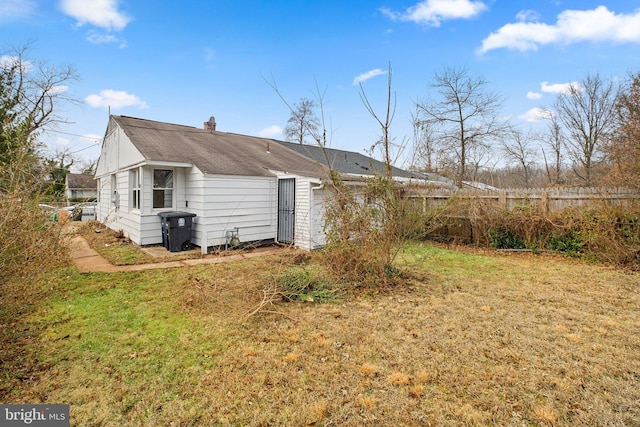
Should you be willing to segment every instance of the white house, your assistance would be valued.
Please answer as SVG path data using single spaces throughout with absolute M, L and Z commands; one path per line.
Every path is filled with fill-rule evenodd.
M 228 245 L 232 237 L 240 242 L 279 242 L 310 250 L 324 246 L 323 214 L 325 197 L 328 193 L 324 186 L 328 169 L 310 153 L 318 148 L 304 148 L 274 140 L 217 131 L 212 119 L 203 129 L 123 116 L 110 116 L 96 171 L 98 190 L 97 219 L 116 231 L 120 230 L 137 245 L 151 245 L 163 243 L 159 212 L 178 211 L 194 214 L 191 240 L 204 254 L 212 248 Z M 335 157 L 346 163 L 350 155 L 363 164 L 354 166 L 363 175 L 372 175 L 372 169 L 366 170 L 365 161 L 380 168 L 381 163 L 362 155 L 338 150 L 328 150 Z
M 83 174 L 76 174 L 68 173 L 65 177 L 65 195 L 67 200 L 74 199 L 95 199 L 97 191 L 96 188 L 96 184 L 93 175 Z

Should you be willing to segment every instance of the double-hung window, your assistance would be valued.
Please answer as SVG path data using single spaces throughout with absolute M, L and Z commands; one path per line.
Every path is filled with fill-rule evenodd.
M 173 208 L 173 189 L 174 185 L 173 180 L 173 170 L 169 170 L 153 169 L 153 208 Z
M 132 198 L 131 205 L 131 209 L 140 210 L 141 208 L 141 170 L 138 168 L 130 170 L 130 174 L 131 192 Z

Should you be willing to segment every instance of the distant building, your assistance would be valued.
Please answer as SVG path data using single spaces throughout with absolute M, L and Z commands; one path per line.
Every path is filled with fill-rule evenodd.
M 97 197 L 97 182 L 92 175 L 84 174 L 72 174 L 70 173 L 66 175 L 65 182 L 65 196 L 67 200 L 72 199 L 88 199 L 95 200 Z

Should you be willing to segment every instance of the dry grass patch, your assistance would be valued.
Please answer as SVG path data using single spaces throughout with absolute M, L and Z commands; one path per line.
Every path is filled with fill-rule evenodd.
M 263 288 L 275 274 L 296 263 L 291 255 L 209 266 L 150 272 L 78 275 L 72 272 L 58 278 L 64 290 L 52 296 L 33 317 L 24 320 L 25 327 L 42 331 L 24 342 L 26 356 L 40 360 L 42 369 L 29 380 L 14 378 L 1 397 L 3 401 L 70 402 L 74 425 L 332 425 L 552 425 L 557 426 L 636 425 L 640 417 L 640 362 L 639 275 L 556 257 L 452 251 L 427 245 L 407 245 L 396 264 L 410 275 L 409 284 L 378 295 L 344 295 L 328 304 L 274 301 L 271 310 L 248 317 L 244 315 L 261 300 Z
M 379 374 L 380 370 L 381 369 L 377 366 L 364 362 L 360 368 L 360 371 L 363 376 L 372 378 L 377 376 Z
M 409 385 L 411 381 L 411 378 L 407 375 L 403 373 L 399 372 L 395 372 L 391 374 L 386 378 L 387 383 L 396 387 L 401 386 Z

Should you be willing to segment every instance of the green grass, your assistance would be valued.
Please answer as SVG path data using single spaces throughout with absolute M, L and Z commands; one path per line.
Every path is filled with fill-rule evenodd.
M 196 389 L 200 378 L 217 366 L 215 355 L 232 342 L 215 328 L 215 324 L 197 322 L 177 306 L 169 288 L 172 273 L 167 270 L 133 274 L 109 275 L 102 274 L 72 275 L 68 280 L 75 285 L 57 299 L 52 299 L 47 310 L 32 316 L 31 322 L 50 325 L 42 336 L 43 348 L 38 357 L 55 367 L 57 381 L 64 380 L 67 386 L 58 396 L 58 400 L 91 407 L 102 406 L 101 410 L 92 412 L 90 417 L 82 419 L 82 424 L 95 423 L 142 422 L 151 418 L 150 409 L 181 404 L 181 395 L 171 390 Z
M 331 425 L 558 425 L 562 426 L 635 425 L 639 419 L 640 338 L 640 275 L 547 255 L 504 254 L 415 243 L 405 245 L 396 262 L 408 282 L 377 294 L 337 294 L 330 304 L 274 301 L 267 312 L 245 317 L 261 300 L 264 288 L 276 277 L 304 278 L 294 254 L 252 259 L 240 262 L 133 273 L 79 274 L 72 268 L 60 270 L 43 284 L 50 294 L 14 325 L 2 325 L 20 335 L 5 342 L 20 349 L 4 364 L 0 399 L 4 402 L 50 402 L 71 404 L 72 425 L 104 426 L 139 425 Z M 315 269 L 315 253 L 304 268 Z

